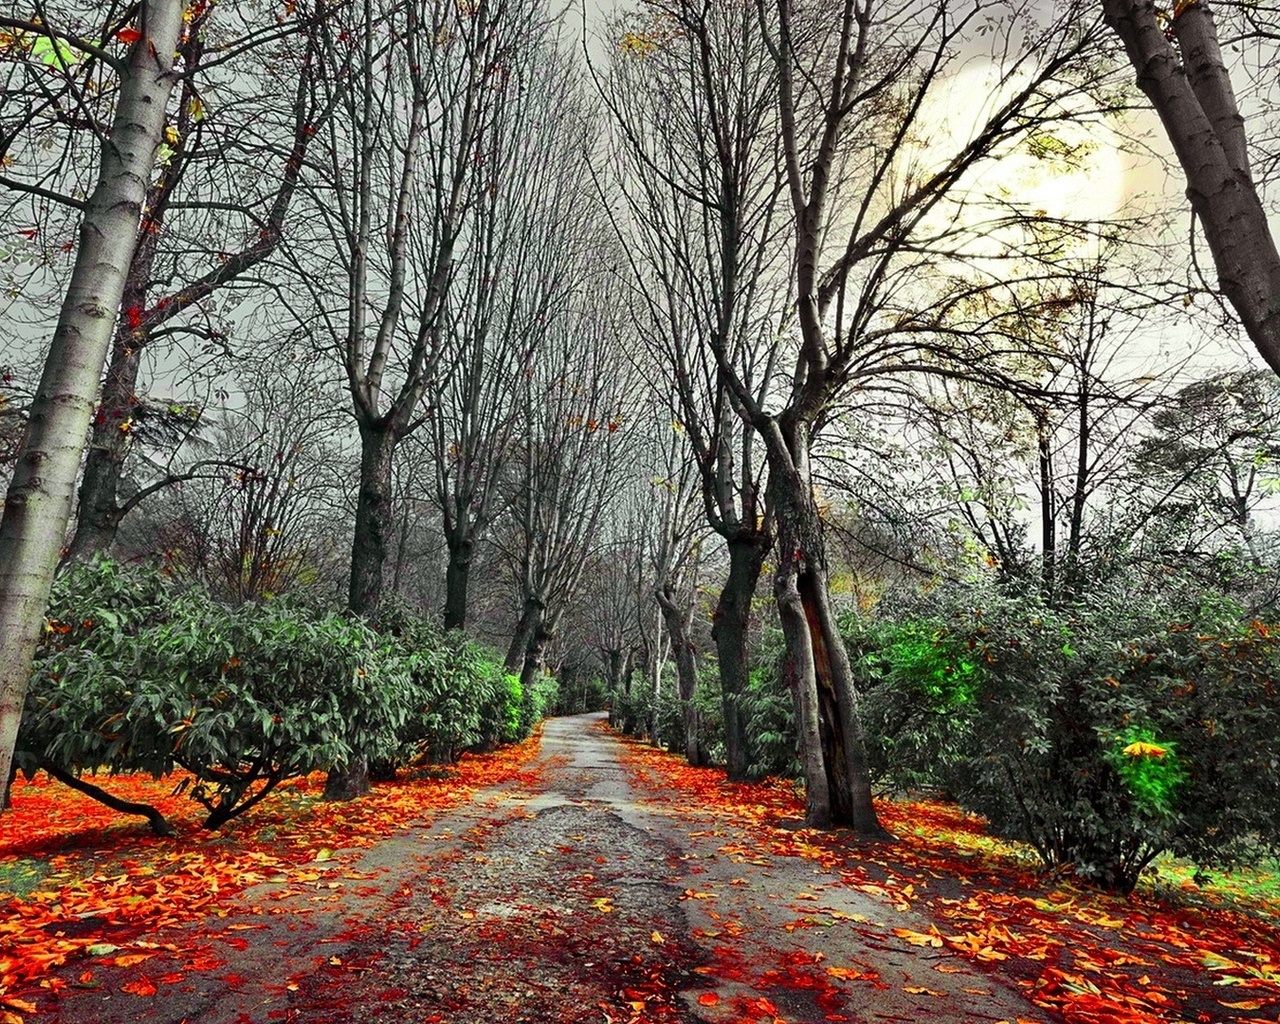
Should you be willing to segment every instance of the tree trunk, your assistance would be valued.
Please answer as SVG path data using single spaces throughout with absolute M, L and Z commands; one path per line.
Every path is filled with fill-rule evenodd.
M 448 545 L 448 561 L 446 571 L 446 596 L 443 619 L 443 625 L 446 630 L 464 628 L 467 616 L 469 576 L 474 548 L 474 538 L 468 535 L 455 542 L 450 541 Z
M 76 259 L 5 501 L 0 530 L 0 780 L 7 780 L 35 650 L 52 581 L 64 539 L 87 432 L 135 244 L 145 196 L 165 122 L 165 109 L 173 88 L 172 62 L 182 24 L 184 4 L 178 0 L 149 0 L 137 21 L 143 35 L 133 45 L 121 74 L 119 97 L 109 139 L 101 146 L 99 178 L 85 207 Z
M 537 597 L 527 597 L 504 661 L 505 671 L 509 674 L 522 673 L 527 654 L 541 628 L 546 606 Z
M 729 560 L 728 577 L 719 597 L 713 621 L 712 638 L 716 645 L 723 709 L 727 770 L 730 781 L 744 781 L 749 767 L 746 723 L 741 701 L 749 686 L 750 666 L 749 633 L 752 601 L 768 549 L 766 538 L 757 532 L 745 532 L 728 540 Z
M 697 684 L 697 670 L 694 646 L 689 636 L 693 606 L 681 607 L 674 589 L 667 583 L 657 592 L 657 598 L 667 628 L 677 675 L 677 688 L 681 706 L 685 756 L 691 766 L 703 766 L 707 761 L 699 743 L 699 718 L 694 700 Z
M 363 754 L 356 754 L 344 765 L 330 767 L 321 799 L 328 801 L 348 801 L 367 794 L 371 789 L 368 758 Z
M 376 621 L 380 608 L 383 586 L 383 572 L 392 525 L 392 459 L 397 439 L 388 424 L 370 427 L 360 424 L 361 454 L 360 476 L 352 552 L 348 606 L 351 611 L 371 621 Z
M 786 672 L 797 699 L 806 787 L 817 790 L 807 798 L 807 821 L 814 826 L 844 825 L 863 835 L 883 835 L 872 802 L 869 771 L 849 659 L 837 627 L 828 589 L 822 528 L 810 481 L 808 426 L 802 423 L 783 426 L 771 420 L 765 434 L 770 470 L 769 486 L 778 536 L 779 563 L 775 592 L 786 644 Z
M 383 586 L 383 571 L 392 524 L 392 459 L 397 438 L 390 426 L 368 427 L 361 423 L 361 465 L 352 553 L 348 608 L 353 613 L 375 623 L 380 610 Z M 349 762 L 329 768 L 323 795 L 324 800 L 347 801 L 370 792 L 369 764 L 365 751 L 355 751 Z
M 1187 195 L 1209 246 L 1224 295 L 1236 310 L 1249 337 L 1272 370 L 1280 374 L 1280 255 L 1249 166 L 1246 132 L 1222 57 L 1208 0 L 1180 5 L 1170 27 L 1160 20 L 1152 0 L 1102 0 L 1105 20 L 1122 41 L 1141 88 L 1158 114 L 1187 180 Z M 1177 41 L 1176 50 L 1167 32 L 1170 28 Z
M 100 552 L 107 552 L 114 542 L 121 520 L 118 493 L 130 436 L 124 426 L 133 412 L 142 347 L 146 343 L 132 338 L 132 333 L 118 325 L 115 335 L 78 495 L 76 529 L 67 554 L 67 560 L 85 560 Z

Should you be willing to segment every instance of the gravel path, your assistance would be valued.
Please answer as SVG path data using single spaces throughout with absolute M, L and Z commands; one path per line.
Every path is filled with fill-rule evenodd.
M 99 972 L 98 988 L 68 992 L 48 1019 L 76 1024 L 143 1022 L 227 1024 L 389 1022 L 412 1024 L 504 1024 L 508 1022 L 825 1022 L 1043 1022 L 1046 1016 L 1004 983 L 944 950 L 906 944 L 892 929 L 927 931 L 930 922 L 884 899 L 851 888 L 807 859 L 766 854 L 755 843 L 749 826 L 723 819 L 711 807 L 697 816 L 675 811 L 657 794 L 634 789 L 618 758 L 619 743 L 599 728 L 599 715 L 547 721 L 534 785 L 489 789 L 459 811 L 362 851 L 343 851 L 315 866 L 312 887 L 266 883 L 247 890 L 201 927 L 155 937 L 171 969 L 190 968 L 187 983 L 163 987 L 164 999 L 120 992 L 129 972 Z

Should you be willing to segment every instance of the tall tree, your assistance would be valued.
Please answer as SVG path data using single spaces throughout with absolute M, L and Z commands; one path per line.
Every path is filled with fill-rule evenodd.
M 968 238 L 998 238 L 1003 225 L 1026 223 L 1026 244 L 1044 251 L 1034 212 L 1018 209 L 975 214 L 960 186 L 977 166 L 1035 132 L 1049 129 L 1089 92 L 1090 65 L 1084 59 L 1096 33 L 1075 2 L 1040 22 L 1023 9 L 997 2 L 959 7 L 946 0 L 904 9 L 874 0 L 843 0 L 819 12 L 785 0 L 760 0 L 766 45 L 772 57 L 792 234 L 796 337 L 785 345 L 791 387 L 760 401 L 723 348 L 716 351 L 719 369 L 730 381 L 736 406 L 762 437 L 768 463 L 768 489 L 780 549 L 773 588 L 786 644 L 784 671 L 796 698 L 810 824 L 845 824 L 864 834 L 878 834 L 855 690 L 828 583 L 822 519 L 813 488 L 812 446 L 818 433 L 846 391 L 885 374 L 946 371 L 940 363 L 971 365 L 988 358 L 976 339 L 945 329 L 949 315 L 984 289 L 1004 286 L 988 269 L 986 285 L 958 281 L 955 266 L 975 259 Z M 928 107 L 965 51 L 987 37 L 992 74 L 987 105 L 967 134 L 928 121 Z
M 446 587 L 443 622 L 446 629 L 463 627 L 467 619 L 469 582 L 476 549 L 500 509 L 500 482 L 513 452 L 515 431 L 520 421 L 520 382 L 536 361 L 545 334 L 572 294 L 590 233 L 593 205 L 585 162 L 593 132 L 584 107 L 578 74 L 558 34 L 558 23 L 549 20 L 521 42 L 524 58 L 507 63 L 508 80 L 482 142 L 487 186 L 476 198 L 472 221 L 459 246 L 457 279 L 451 289 L 439 382 L 430 402 L 429 443 L 434 456 L 435 490 L 447 552 Z
M 598 270 L 596 279 L 584 279 L 573 308 L 557 317 L 542 348 L 542 355 L 521 384 L 520 454 L 512 473 L 509 528 L 504 544 L 521 606 L 505 659 L 507 672 L 519 673 L 526 684 L 531 684 L 568 603 L 573 599 L 604 520 L 612 507 L 624 449 L 632 424 L 637 384 L 624 350 L 616 292 Z
M 775 384 L 775 341 L 788 315 L 788 228 L 783 212 L 785 181 L 778 140 L 777 81 L 756 13 L 749 5 L 714 5 L 691 1 L 647 6 L 617 29 L 622 42 L 606 77 L 598 82 L 618 126 L 613 164 L 626 212 L 615 221 L 630 262 L 634 319 L 658 366 L 658 377 L 696 466 L 708 524 L 725 540 L 729 557 L 727 576 L 718 598 L 713 627 L 722 697 L 728 775 L 740 781 L 747 772 L 747 744 L 740 702 L 750 679 L 749 630 L 752 600 L 773 537 L 764 499 L 764 460 L 753 427 L 734 413 L 732 392 L 712 353 L 721 349 L 759 402 Z
M 214 293 L 234 288 L 272 256 L 282 239 L 308 147 L 327 115 L 314 94 L 315 24 L 327 15 L 324 1 L 295 5 L 288 21 L 265 30 L 242 24 L 217 25 L 215 4 L 196 4 L 188 9 L 188 26 L 178 51 L 185 71 L 172 124 L 167 127 L 160 170 L 148 188 L 139 237 L 126 280 L 122 317 L 116 328 L 79 493 L 75 531 L 68 556 L 80 559 L 109 548 L 127 508 L 119 495 L 133 441 L 131 427 L 140 406 L 139 389 L 144 357 L 154 340 L 189 332 L 219 348 L 226 345 L 223 323 L 203 312 Z M 264 162 L 275 165 L 273 174 L 262 174 Z M 247 123 L 243 111 L 252 108 L 255 116 Z
M 515 84 L 509 70 L 540 18 L 538 6 L 518 0 L 481 0 L 467 5 L 441 0 L 425 5 L 359 0 L 330 13 L 322 24 L 316 88 L 322 104 L 334 111 L 313 146 L 299 184 L 313 218 L 311 234 L 290 240 L 289 255 L 309 296 L 308 329 L 321 345 L 335 351 L 343 366 L 360 441 L 360 462 L 348 594 L 350 611 L 377 621 L 383 593 L 383 571 L 393 530 L 393 461 L 398 443 L 424 421 L 423 400 L 439 366 L 461 240 L 490 181 L 488 171 L 493 122 Z M 326 795 L 341 800 L 368 789 L 367 760 L 360 754 L 330 772 Z
M 120 305 L 158 149 L 163 141 L 169 100 L 182 71 L 173 62 L 184 25 L 182 0 L 147 0 L 137 7 L 133 41 L 125 59 L 49 23 L 32 24 L 2 17 L 0 23 L 94 56 L 114 72 L 120 85 L 109 132 L 100 139 L 98 182 L 84 204 L 76 258 L 39 386 L 30 406 L 29 418 L 0 521 L 0 784 L 7 788 L 14 745 L 48 595 L 70 515 L 71 503 L 103 366 Z
M 1168 11 L 1151 0 L 1101 0 L 1106 21 L 1120 39 L 1137 77 L 1137 83 L 1156 111 L 1185 176 L 1191 210 L 1209 247 L 1223 293 L 1236 311 L 1247 334 L 1271 369 L 1280 375 L 1280 256 L 1251 162 L 1250 138 L 1219 38 L 1210 0 L 1178 0 Z M 1270 48 L 1267 65 L 1275 61 L 1275 39 L 1263 43 Z

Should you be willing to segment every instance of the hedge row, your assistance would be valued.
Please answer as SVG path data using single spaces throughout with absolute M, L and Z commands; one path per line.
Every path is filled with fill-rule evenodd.
M 206 826 L 215 828 L 250 807 L 284 779 L 366 758 L 382 775 L 421 761 L 449 762 L 465 747 L 524 739 L 555 698 L 555 680 L 547 678 L 526 695 L 516 679 L 503 674 L 497 654 L 464 637 L 403 614 L 390 613 L 377 630 L 357 618 L 280 601 L 231 607 L 213 600 L 205 590 L 176 583 L 158 571 L 98 561 L 63 574 L 56 582 L 20 729 L 16 765 L 29 776 L 40 768 L 103 799 L 108 796 L 84 774 L 146 772 L 158 778 L 182 768 L 195 777 L 190 794 L 207 809 Z M 158 831 L 165 824 L 148 813 Z

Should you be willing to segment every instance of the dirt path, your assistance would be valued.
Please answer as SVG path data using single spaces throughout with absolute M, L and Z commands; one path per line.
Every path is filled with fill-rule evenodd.
M 730 1021 L 1041 1022 L 1047 1018 L 1012 989 L 940 949 L 908 945 L 892 929 L 927 930 L 929 923 L 908 909 L 845 886 L 839 877 L 802 858 L 766 855 L 752 845 L 751 835 L 711 812 L 695 817 L 669 809 L 661 795 L 634 789 L 618 758 L 618 743 L 598 728 L 599 715 L 547 722 L 534 786 L 490 789 L 459 811 L 363 851 L 340 851 L 311 867 L 305 882 L 261 883 L 227 903 L 224 914 L 195 928 L 154 936 L 156 956 L 132 969 L 115 966 L 94 972 L 91 988 L 72 988 L 42 1020 L 100 1024 L 119 1022 L 257 1024 L 271 1021 L 496 1024 L 501 1022 Z M 146 995 L 152 982 L 163 982 L 159 995 Z

